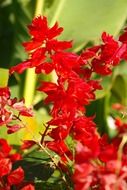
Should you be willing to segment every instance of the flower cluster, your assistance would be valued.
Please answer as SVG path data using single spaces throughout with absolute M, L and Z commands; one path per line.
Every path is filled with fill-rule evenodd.
M 73 177 L 75 188 L 77 190 L 80 188 L 81 190 L 87 189 L 106 190 L 113 190 L 117 189 L 124 190 L 127 188 L 127 158 L 126 154 L 127 146 L 126 142 L 127 140 L 127 136 L 121 136 L 120 134 L 110 141 L 106 135 L 105 135 L 99 139 L 99 145 L 98 147 L 100 151 L 96 157 L 97 158 L 93 157 L 92 152 L 86 147 L 82 146 L 82 144 L 78 143 L 77 146 L 75 161 L 75 171 Z
M 24 127 L 24 126 L 20 119 L 20 116 L 25 116 L 29 117 L 33 116 L 33 113 L 32 108 L 27 108 L 24 103 L 24 101 L 23 99 L 19 101 L 18 102 L 17 98 L 11 98 L 10 95 L 10 91 L 9 87 L 3 87 L 5 88 L 0 88 L 0 126 L 5 125 L 7 126 L 8 130 L 8 134 L 13 133 Z
M 89 104 L 91 100 L 95 100 L 95 91 L 103 89 L 102 88 L 99 81 L 93 79 L 93 73 L 105 76 L 111 74 L 114 66 L 118 65 L 122 59 L 127 59 L 127 31 L 121 35 L 118 41 L 104 31 L 102 35 L 102 44 L 100 45 L 85 49 L 81 54 L 72 53 L 65 50 L 72 47 L 72 41 L 60 41 L 55 38 L 62 33 L 63 28 L 59 27 L 57 23 L 52 27 L 48 27 L 47 21 L 46 17 L 38 16 L 32 22 L 32 24 L 28 26 L 29 32 L 32 36 L 31 41 L 23 44 L 29 55 L 29 59 L 15 66 L 10 69 L 10 74 L 15 72 L 22 73 L 25 69 L 34 67 L 37 74 L 43 73 L 48 74 L 55 70 L 57 77 L 57 82 L 52 82 L 42 81 L 38 89 L 38 90 L 47 94 L 45 101 L 46 104 L 52 104 L 51 112 L 50 112 L 52 119 L 47 123 L 47 127 L 44 134 L 49 136 L 51 140 L 50 141 L 44 140 L 43 133 L 42 135 L 41 143 L 45 146 L 57 153 L 60 157 L 62 162 L 67 163 L 68 160 L 73 160 L 75 163 L 75 170 L 73 175 L 74 187 L 75 190 L 80 190 L 94 189 L 103 190 L 118 189 L 123 190 L 127 189 L 127 162 L 126 153 L 127 147 L 125 146 L 125 134 L 120 131 L 116 137 L 110 143 L 106 135 L 101 137 L 97 132 L 95 123 L 93 121 L 93 117 L 87 117 L 85 106 Z M 66 141 L 68 136 L 71 136 L 76 145 L 76 152 L 71 151 Z M 11 107 L 14 107 L 15 103 L 11 103 Z M 4 121 L 8 122 L 8 119 L 3 118 Z
M 34 190 L 34 188 L 32 184 L 25 184 L 24 181 L 24 169 L 23 171 L 22 167 L 18 167 L 17 169 L 13 169 L 13 166 L 15 162 L 21 159 L 21 155 L 18 153 L 11 153 L 12 149 L 12 148 L 7 142 L 5 139 L 0 139 L 0 189 L 3 190 L 9 190 L 14 186 L 19 190 L 25 190 L 29 189 L 30 190 Z

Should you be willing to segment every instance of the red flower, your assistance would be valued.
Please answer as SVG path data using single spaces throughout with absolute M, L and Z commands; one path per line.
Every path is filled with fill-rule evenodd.
M 40 73 L 49 74 L 51 72 L 53 72 L 51 71 L 55 68 L 54 67 L 52 63 L 47 63 L 45 62 L 36 67 L 35 71 L 37 75 L 38 74 Z
M 0 177 L 2 177 L 10 173 L 12 168 L 12 164 L 10 159 L 6 158 L 1 158 L 0 161 Z
M 14 163 L 22 158 L 20 154 L 18 153 L 11 154 L 12 147 L 8 145 L 7 141 L 3 139 L 0 139 L 0 189 L 5 190 L 10 190 L 14 184 L 15 185 L 17 190 L 17 185 L 21 185 L 23 183 L 24 177 L 24 172 L 22 168 L 20 167 L 16 168 L 18 169 L 12 170 L 13 166 Z
M 93 150 L 89 148 L 88 147 L 88 146 L 81 144 L 83 143 L 77 142 L 76 148 L 76 152 L 75 159 L 76 164 L 81 164 L 85 163 L 94 158 L 95 153 L 93 153 Z
M 53 103 L 50 114 L 52 119 L 47 123 L 50 129 L 44 132 L 53 140 L 44 142 L 44 145 L 59 155 L 62 162 L 67 163 L 68 160 L 75 159 L 75 169 L 73 177 L 74 185 L 75 190 L 97 189 L 101 190 L 114 189 L 117 182 L 116 188 L 121 190 L 125 187 L 127 187 L 127 162 L 126 153 L 127 146 L 125 145 L 121 151 L 122 136 L 127 130 L 127 124 L 121 122 L 116 119 L 116 124 L 118 127 L 118 135 L 109 142 L 106 136 L 100 137 L 97 133 L 96 126 L 93 121 L 93 117 L 87 117 L 85 106 L 89 104 L 91 100 L 95 100 L 95 91 L 103 89 L 102 88 L 99 81 L 93 80 L 93 74 L 107 75 L 111 74 L 114 66 L 118 65 L 122 59 L 127 59 L 127 31 L 119 37 L 119 42 L 105 32 L 102 35 L 102 44 L 88 48 L 79 55 L 74 53 L 64 51 L 72 46 L 72 41 L 60 41 L 55 38 L 62 33 L 63 28 L 59 28 L 57 22 L 53 27 L 49 27 L 46 18 L 40 16 L 33 19 L 32 24 L 28 26 L 29 32 L 32 36 L 31 41 L 23 44 L 29 55 L 29 59 L 11 68 L 10 73 L 16 72 L 21 73 L 26 69 L 35 67 L 36 74 L 43 73 L 49 74 L 54 70 L 57 76 L 57 83 L 43 81 L 38 89 L 40 91 L 46 93 L 45 103 Z M 11 121 L 19 119 L 19 115 L 32 116 L 31 108 L 26 108 L 23 101 L 17 101 L 17 99 L 11 99 L 8 89 L 1 90 L 0 97 L 0 125 L 6 124 L 9 129 L 8 132 L 11 133 L 19 129 L 20 125 L 14 125 L 10 124 Z M 8 181 L 11 185 L 22 182 L 24 175 L 22 168 L 18 168 L 17 170 L 12 171 L 8 169 L 10 171 L 4 170 L 7 177 Z M 77 145 L 73 156 L 66 143 L 66 138 L 70 135 L 71 137 Z M 36 143 L 32 141 L 24 141 L 21 149 L 29 148 Z M 29 184 L 24 187 L 24 183 L 21 187 L 24 190 L 33 189 L 33 187 Z M 5 154 L 1 151 L 2 159 L 8 159 L 8 156 L 12 162 L 13 158 L 7 154 L 7 158 L 3 156 Z M 14 116 L 14 109 L 19 114 Z M 0 167 L 4 174 L 3 166 Z M 119 151 L 121 155 L 119 156 Z
M 10 185 L 14 185 L 18 184 L 22 182 L 24 178 L 24 172 L 22 168 L 20 167 L 18 168 L 17 169 L 12 171 L 8 176 L 7 178 L 8 182 Z
M 68 148 L 66 144 L 65 145 L 64 141 L 49 141 L 51 142 L 46 142 L 46 146 L 50 149 L 52 150 L 61 156 L 65 154 L 67 151 L 68 153 Z
M 12 149 L 13 148 L 9 145 L 5 139 L 0 139 L 0 160 L 2 158 L 6 158 L 9 154 Z
M 49 133 L 48 134 L 49 136 L 56 140 L 58 139 L 62 140 L 66 138 L 69 134 L 69 132 L 70 128 L 65 125 L 65 127 L 63 123 L 62 123 L 63 126 L 59 126 L 54 129 L 51 129 L 53 130 Z
M 0 97 L 2 97 L 9 98 L 10 96 L 10 91 L 9 87 L 2 87 L 4 88 L 0 88 Z
M 53 51 L 56 52 L 67 49 L 72 47 L 72 42 L 63 41 L 59 41 L 55 39 L 54 38 L 59 35 L 60 35 L 63 30 L 63 28 L 59 28 L 57 22 L 52 28 L 48 27 L 47 19 L 48 18 L 39 16 L 34 19 L 33 18 L 32 24 L 28 26 L 30 35 L 32 36 L 32 40 L 29 42 L 22 43 L 25 48 L 25 50 L 29 52 L 30 56 L 31 57 L 27 60 L 15 66 L 10 69 L 10 74 L 11 74 L 15 72 L 21 73 L 28 68 L 37 67 L 36 70 L 37 73 L 41 73 L 43 71 L 42 66 L 43 68 L 42 64 L 46 62 L 45 60 L 47 52 L 49 53 L 49 56 L 51 56 Z M 41 67 L 38 66 L 41 65 Z
M 10 99 L 9 105 L 14 109 L 17 109 L 15 110 L 19 111 L 19 115 L 27 116 L 28 117 L 32 117 L 33 116 L 33 112 L 32 107 L 27 108 L 25 105 L 25 100 L 23 99 L 19 101 L 18 102 L 17 98 L 13 98 L 15 99 Z
M 99 144 L 100 142 L 100 152 L 99 157 L 101 161 L 106 162 L 110 160 L 114 160 L 117 159 L 118 144 L 116 147 L 116 144 L 110 143 L 108 142 L 108 138 L 105 134 L 100 140 Z
M 124 135 L 127 131 L 127 123 L 123 123 L 121 119 L 120 118 L 116 118 L 115 120 L 115 124 L 119 134 L 123 134 Z
M 11 159 L 11 163 L 12 161 L 13 163 L 17 161 L 22 159 L 22 158 L 21 154 L 17 153 L 13 153 L 15 154 L 10 154 L 9 157 Z
M 27 61 L 24 61 L 21 63 L 15 66 L 11 67 L 9 71 L 11 75 L 12 74 L 15 72 L 18 72 L 20 74 L 25 70 L 28 68 L 30 68 L 31 62 L 29 60 L 25 60 Z
M 30 117 L 34 116 L 33 115 L 33 111 L 31 107 L 29 108 L 28 109 L 25 105 L 25 101 L 23 100 L 18 101 L 17 98 L 13 98 L 13 99 L 9 96 L 11 96 L 10 91 L 8 87 L 1 89 L 0 98 L 0 126 L 5 125 L 9 128 L 7 132 L 10 134 L 15 132 L 24 127 L 23 123 L 21 122 L 20 115 Z M 14 124 L 11 122 L 16 120 L 17 122 L 18 123 Z
M 24 140 L 22 146 L 21 145 L 21 150 L 28 149 L 32 147 L 32 146 L 36 144 L 36 142 L 32 140 Z
M 106 75 L 111 74 L 112 70 L 112 67 L 118 64 L 122 58 L 122 57 L 125 52 L 127 48 L 126 44 L 123 44 L 119 45 L 119 43 L 112 38 L 114 37 L 109 35 L 105 32 L 103 32 L 102 37 L 102 39 L 104 43 L 100 46 L 100 50 L 98 54 L 92 61 L 93 70 L 97 73 L 104 75 Z
M 21 125 L 15 124 L 17 125 L 6 125 L 8 129 L 7 132 L 8 134 L 12 134 L 12 133 L 16 132 L 22 128 Z
M 30 34 L 33 36 L 33 41 L 35 40 L 43 42 L 44 40 L 48 39 L 48 40 L 52 39 L 57 36 L 60 35 L 63 30 L 64 29 L 60 27 L 59 29 L 57 22 L 53 27 L 49 28 L 47 22 L 47 18 L 43 16 L 44 17 L 38 16 L 40 17 L 35 17 L 37 18 L 33 19 L 32 24 L 28 26 Z
M 91 175 L 94 170 L 94 168 L 91 164 L 85 163 L 79 165 L 75 165 L 75 172 L 73 176 L 74 186 L 74 190 L 85 190 L 90 188 L 92 183 L 93 179 L 92 175 Z
M 124 32 L 121 36 L 120 34 L 119 41 L 121 41 L 123 43 L 127 44 L 127 27 L 126 29 L 125 27 Z
M 26 185 L 19 190 L 35 190 L 34 186 L 32 184 L 28 184 Z

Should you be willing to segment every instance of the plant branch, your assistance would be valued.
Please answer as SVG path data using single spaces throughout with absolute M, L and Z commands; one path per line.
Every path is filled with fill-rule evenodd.
M 118 177 L 120 172 L 121 166 L 122 156 L 124 145 L 126 144 L 127 140 L 127 134 L 126 134 L 124 135 L 123 136 L 121 142 L 119 146 L 119 148 L 117 153 L 117 157 L 118 163 L 119 164 L 116 170 L 116 174 Z M 119 178 L 114 186 L 114 189 L 117 190 L 118 190 L 119 180 L 120 182 Z
M 38 139 L 34 136 L 33 131 L 31 131 L 26 125 L 26 128 L 31 135 L 33 136 L 33 140 L 35 141 L 36 145 L 38 145 L 40 148 L 42 150 L 48 155 L 55 167 L 55 168 L 59 170 L 61 177 L 61 179 L 64 183 L 66 187 L 66 190 L 70 190 L 71 189 L 67 182 L 65 177 L 61 169 L 57 164 L 53 156 L 49 153 L 45 147 L 45 146 L 42 145 L 40 140 L 39 142 Z
M 50 126 L 51 125 L 46 125 L 48 126 L 44 125 L 45 127 L 44 133 L 42 134 L 40 135 L 42 135 L 40 143 L 43 144 L 44 140 L 45 137 L 48 130 Z
M 63 173 L 61 169 L 57 164 L 53 157 L 52 156 L 40 142 L 37 142 L 37 143 L 42 150 L 48 155 L 55 167 L 55 168 L 59 170 L 61 177 L 62 180 L 66 186 L 66 190 L 70 190 L 70 188 Z

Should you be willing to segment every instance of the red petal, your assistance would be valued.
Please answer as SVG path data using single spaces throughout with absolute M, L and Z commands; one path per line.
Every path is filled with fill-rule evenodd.
M 34 186 L 31 184 L 29 184 L 20 189 L 21 190 L 35 190 Z
M 37 18 L 33 19 L 32 24 L 28 26 L 30 34 L 34 37 L 34 39 L 39 41 L 43 42 L 43 41 L 46 37 L 47 31 L 48 33 L 47 19 L 48 18 L 44 17 L 38 16 L 40 17 L 35 17 Z
M 10 160 L 11 159 L 4 158 L 2 159 L 0 159 L 0 177 L 4 176 L 5 175 L 9 174 L 12 168 L 12 164 Z
M 56 22 L 53 27 L 49 29 L 48 34 L 48 38 L 51 39 L 61 34 L 63 30 L 63 28 L 62 27 L 58 28 L 58 23 Z
M 16 184 L 18 184 L 22 182 L 24 178 L 24 172 L 22 168 L 20 167 L 16 169 L 17 170 L 12 171 L 10 175 L 9 175 L 7 179 L 8 179 L 8 183 L 11 185 Z
M 20 128 L 21 130 L 21 126 L 17 124 L 16 125 L 10 126 L 11 125 L 6 125 L 9 129 L 7 131 L 8 134 L 11 134 L 18 131 Z
M 124 33 L 121 35 L 120 34 L 119 41 L 121 41 L 123 43 L 127 43 L 127 28 L 126 28 Z
M 5 88 L 0 88 L 0 96 L 3 96 L 7 98 L 10 97 L 10 91 L 9 87 L 3 87 Z
M 32 146 L 36 144 L 35 141 L 31 140 L 24 140 L 22 145 L 21 148 L 22 150 L 31 148 Z
M 15 66 L 11 67 L 9 71 L 11 75 L 12 74 L 15 72 L 20 73 L 18 74 L 24 73 L 22 72 L 28 68 L 30 68 L 31 62 L 29 61 L 25 61 Z
M 60 155 L 62 155 L 67 152 L 68 152 L 68 148 L 67 145 L 63 142 L 65 141 L 58 141 L 60 142 L 55 141 L 51 141 L 51 142 L 46 143 L 47 147 L 55 152 Z
M 29 117 L 33 117 L 33 113 L 34 115 L 32 108 L 25 108 L 20 111 L 20 115 Z
M 42 63 L 42 64 L 36 67 L 35 71 L 37 74 L 42 73 L 49 74 L 53 69 L 53 64 L 49 63 Z
M 72 47 L 72 41 L 63 41 L 53 40 L 49 40 L 51 41 L 47 41 L 46 47 L 47 51 L 49 51 L 50 53 L 51 50 L 58 51 L 64 50 Z
M 31 41 L 29 42 L 24 42 L 23 45 L 26 51 L 30 51 L 35 49 L 41 46 L 42 42 L 35 41 Z
M 11 154 L 9 157 L 13 163 L 14 162 L 22 159 L 22 156 L 18 153 L 14 153 L 16 154 Z
M 49 82 L 42 82 L 41 86 L 37 89 L 40 91 L 44 91 L 42 92 L 48 93 L 53 91 L 53 92 L 57 90 L 57 85 L 55 83 Z
M 110 35 L 105 32 L 103 32 L 102 35 L 102 39 L 104 43 L 108 43 L 114 41 L 113 38 L 114 37 Z
M 10 152 L 12 148 L 7 142 L 5 139 L 0 139 L 0 150 L 4 155 L 6 158 Z

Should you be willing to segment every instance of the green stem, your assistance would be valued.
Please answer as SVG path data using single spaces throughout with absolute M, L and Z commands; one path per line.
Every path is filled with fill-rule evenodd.
M 24 92 L 24 97 L 26 106 L 28 106 L 32 105 L 33 101 L 34 94 L 35 90 L 36 82 L 37 77 L 35 73 L 34 69 L 28 69 L 26 73 L 25 83 Z
M 64 5 L 66 0 L 60 0 L 54 14 L 52 19 L 50 23 L 50 27 L 51 26 L 57 21 L 61 11 Z
M 88 43 L 85 42 L 79 45 L 73 49 L 73 52 L 77 53 L 78 51 L 82 50 L 85 45 Z
M 8 85 L 9 75 L 9 70 L 8 69 L 0 68 L 0 87 L 6 87 Z
M 122 163 L 121 164 L 122 160 L 123 150 L 125 143 L 126 145 L 127 139 L 127 134 L 124 134 L 123 136 L 120 144 L 119 147 L 117 154 L 117 159 L 119 163 L 119 165 L 116 170 L 116 175 L 118 178 L 118 179 L 115 184 L 114 187 L 115 190 L 116 190 L 120 189 L 117 187 L 119 187 L 119 183 L 120 179 L 119 175 Z
M 26 73 L 24 92 L 23 97 L 24 95 L 26 105 L 29 106 L 33 103 L 33 101 L 36 85 L 37 77 L 35 73 L 35 69 L 33 67 L 32 69 L 28 69 Z M 44 0 L 36 0 L 35 16 L 40 15 L 42 14 L 44 5 Z
M 41 141 L 37 141 L 39 140 L 34 136 L 33 131 L 29 128 L 28 128 L 26 124 L 26 129 L 28 130 L 28 134 L 29 132 L 33 137 L 33 141 L 35 141 L 36 145 L 38 145 L 40 149 L 46 153 L 48 155 L 55 167 L 55 168 L 59 170 L 61 177 L 61 179 L 64 183 L 66 187 L 66 190 L 70 190 L 70 188 L 67 182 L 62 170 L 59 166 L 56 159 L 52 156 L 46 148 L 46 147 L 41 144 Z
M 118 153 L 118 161 L 120 161 L 121 163 L 123 150 L 125 143 L 126 145 L 127 139 L 127 134 L 125 134 L 124 136 L 123 134 L 122 140 L 119 146 Z
M 56 169 L 58 169 L 58 171 L 59 171 L 61 176 L 61 180 L 62 180 L 66 187 L 66 190 L 70 190 L 71 189 L 68 183 L 69 182 L 67 182 L 62 170 L 58 165 L 58 162 L 57 164 L 54 158 L 46 149 L 40 142 L 36 142 L 38 146 L 39 146 L 41 150 L 45 152 L 50 158 Z
M 35 16 L 42 15 L 43 11 L 44 3 L 45 0 L 36 0 L 36 5 L 35 12 Z

